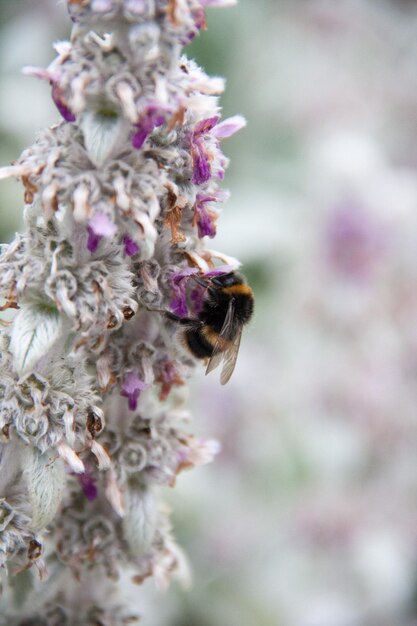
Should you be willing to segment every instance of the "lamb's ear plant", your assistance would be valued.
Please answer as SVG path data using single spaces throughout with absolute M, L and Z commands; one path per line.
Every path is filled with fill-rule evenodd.
M 24 185 L 24 230 L 3 247 L 0 262 L 2 306 L 0 402 L 1 463 L 0 468 L 0 564 L 3 578 L 2 619 L 8 624 L 102 624 L 115 626 L 134 621 L 141 608 L 120 604 L 117 581 L 122 572 L 138 585 L 152 575 L 158 588 L 165 589 L 173 576 L 187 579 L 186 561 L 172 537 L 167 508 L 159 500 L 159 486 L 173 486 L 180 471 L 210 461 L 218 449 L 214 441 L 202 440 L 188 433 L 187 381 L 196 363 L 178 344 L 175 322 L 154 310 L 169 310 L 182 315 L 190 314 L 190 276 L 203 275 L 219 265 L 235 268 L 237 262 L 206 247 L 206 240 L 215 236 L 218 203 L 227 198 L 220 186 L 227 163 L 219 144 L 245 124 L 240 116 L 221 121 L 217 99 L 224 86 L 221 77 L 209 78 L 181 49 L 205 27 L 205 7 L 234 4 L 229 0 L 66 0 L 73 25 L 70 41 L 56 43 L 57 58 L 45 69 L 26 67 L 25 72 L 45 80 L 62 120 L 39 135 L 36 141 L 12 165 L 0 169 L 0 178 L 17 177 Z

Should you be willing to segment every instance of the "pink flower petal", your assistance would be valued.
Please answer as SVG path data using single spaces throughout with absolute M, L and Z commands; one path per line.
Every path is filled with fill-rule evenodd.
M 129 409 L 133 411 L 136 410 L 139 397 L 141 392 L 146 388 L 146 384 L 141 380 L 136 372 L 130 372 L 125 378 L 122 385 L 121 390 L 121 395 L 128 398 L 128 403 Z
M 217 115 L 210 118 L 203 119 L 196 124 L 194 130 L 194 134 L 193 132 L 194 137 L 205 134 L 212 130 L 215 126 L 220 118 L 221 117 Z
M 228 118 L 213 128 L 212 132 L 210 133 L 218 139 L 223 139 L 231 136 L 237 132 L 241 129 L 246 126 L 246 122 L 245 117 L 238 115 L 232 117 Z
M 111 237 L 118 231 L 116 226 L 105 213 L 101 211 L 96 211 L 89 222 L 89 227 L 91 228 L 95 235 L 106 237 Z

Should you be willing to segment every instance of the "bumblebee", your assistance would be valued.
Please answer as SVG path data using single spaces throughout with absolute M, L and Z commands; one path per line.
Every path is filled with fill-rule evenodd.
M 238 354 L 243 327 L 252 318 L 254 307 L 254 296 L 252 290 L 247 284 L 245 278 L 240 274 L 232 272 L 214 277 L 192 277 L 205 289 L 202 308 L 196 318 L 180 318 L 172 314 L 168 317 L 176 320 L 183 328 L 183 344 L 194 357 L 208 361 L 206 371 L 206 375 L 223 363 L 220 381 L 223 386 L 228 382 L 234 370 Z

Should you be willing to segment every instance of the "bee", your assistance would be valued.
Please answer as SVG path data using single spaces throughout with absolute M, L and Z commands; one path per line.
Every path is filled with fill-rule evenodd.
M 202 309 L 194 319 L 190 317 L 180 318 L 168 312 L 168 316 L 183 326 L 183 343 L 185 347 L 194 357 L 207 361 L 206 375 L 223 363 L 220 379 L 222 386 L 228 382 L 234 370 L 238 354 L 243 327 L 252 318 L 254 307 L 254 294 L 241 274 L 230 272 L 225 274 L 212 277 L 191 277 L 205 288 Z

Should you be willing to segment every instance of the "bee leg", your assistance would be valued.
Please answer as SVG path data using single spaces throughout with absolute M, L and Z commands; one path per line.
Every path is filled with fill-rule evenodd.
M 172 321 L 174 321 L 180 323 L 183 318 L 180 317 L 167 310 L 163 310 L 165 311 L 160 311 L 164 313 L 165 317 L 166 317 Z
M 181 317 L 177 315 L 166 309 L 162 309 L 146 306 L 146 309 L 151 312 L 156 312 L 161 314 L 172 321 L 177 322 L 178 324 L 196 328 L 201 326 L 202 322 L 198 319 L 186 317 Z
M 169 319 L 176 322 L 181 325 L 189 327 L 199 328 L 202 324 L 203 323 L 199 320 L 194 318 L 184 317 L 180 317 L 174 314 L 169 311 L 164 311 L 165 316 Z
M 196 276 L 191 276 L 191 279 L 198 284 L 203 287 L 206 288 L 208 287 L 209 281 L 206 279 Z
M 162 314 L 169 319 L 173 321 L 179 322 L 183 319 L 176 315 L 168 311 L 170 310 L 157 308 L 146 305 L 144 305 L 147 311 L 152 312 L 154 312 Z

